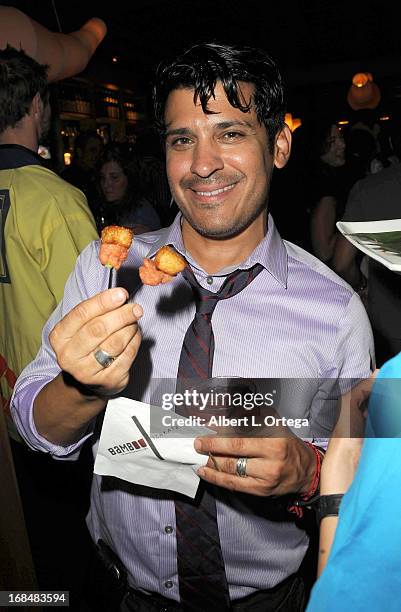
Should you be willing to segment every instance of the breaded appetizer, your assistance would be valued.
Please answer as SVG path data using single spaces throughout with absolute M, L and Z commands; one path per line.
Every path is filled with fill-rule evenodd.
M 99 255 L 100 261 L 104 266 L 118 270 L 126 259 L 128 255 L 128 251 L 131 245 L 133 238 L 133 230 L 126 227 L 112 225 L 104 228 L 101 233 L 101 245 Z
M 139 269 L 139 273 L 142 283 L 153 286 L 166 283 L 170 281 L 178 274 L 184 270 L 187 264 L 184 258 L 172 248 L 168 246 L 164 246 L 159 249 L 153 261 L 152 259 L 145 258 L 143 264 Z

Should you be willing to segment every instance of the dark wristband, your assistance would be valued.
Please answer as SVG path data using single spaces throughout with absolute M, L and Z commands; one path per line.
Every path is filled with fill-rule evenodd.
M 344 494 L 333 494 L 329 495 L 320 495 L 315 504 L 316 512 L 316 516 L 318 524 L 320 524 L 321 520 L 326 517 L 331 516 L 338 516 L 339 512 L 339 508 Z

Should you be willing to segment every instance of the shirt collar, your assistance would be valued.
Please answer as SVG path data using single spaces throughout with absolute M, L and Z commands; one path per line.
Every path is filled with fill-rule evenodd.
M 42 158 L 36 153 L 30 149 L 21 145 L 13 144 L 0 145 L 0 170 L 14 169 L 30 165 L 43 165 Z
M 282 285 L 287 288 L 288 262 L 288 255 L 284 244 L 275 226 L 273 219 L 269 213 L 268 218 L 268 230 L 265 236 L 248 258 L 239 265 L 224 269 L 212 276 L 225 276 L 236 269 L 248 269 L 259 263 Z M 182 237 L 181 226 L 182 215 L 179 213 L 170 227 L 165 228 L 158 233 L 157 239 L 145 257 L 152 258 L 161 247 L 168 244 L 188 260 L 191 266 L 201 269 L 197 263 L 190 257 L 185 248 Z

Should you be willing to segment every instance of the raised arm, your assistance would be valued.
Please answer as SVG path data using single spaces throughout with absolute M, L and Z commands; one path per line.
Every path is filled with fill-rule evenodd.
M 369 379 L 364 380 L 341 398 L 341 405 L 340 416 L 327 450 L 322 466 L 320 484 L 320 497 L 346 493 L 352 482 L 356 472 L 363 441 L 364 417 L 364 410 L 373 382 L 378 370 L 376 370 Z M 334 539 L 338 521 L 338 516 L 325 516 L 321 519 L 320 528 L 320 537 L 318 567 L 318 577 L 322 573 L 328 559 Z
M 335 272 L 347 281 L 356 291 L 360 292 L 366 282 L 359 268 L 357 258 L 358 250 L 346 238 L 339 234 L 336 244 L 334 253 L 332 266 Z M 348 221 L 365 221 L 367 213 L 365 198 L 366 189 L 363 186 L 365 181 L 358 181 L 350 191 L 343 220 Z
M 336 243 L 332 266 L 335 272 L 347 281 L 355 290 L 359 291 L 363 284 L 363 276 L 357 263 L 357 257 L 358 251 L 355 246 L 350 243 L 346 238 L 341 235 L 339 235 Z
M 141 339 L 137 323 L 142 314 L 142 309 L 139 305 L 126 304 L 127 292 L 119 287 L 101 293 L 77 305 L 55 326 L 49 337 L 50 343 L 62 372 L 39 392 L 34 403 L 34 421 L 39 434 L 54 444 L 67 446 L 77 441 L 83 434 L 91 420 L 105 408 L 107 398 L 122 391 L 128 383 L 130 367 L 137 354 Z M 94 355 L 99 347 L 115 358 L 109 367 L 105 368 L 100 365 Z

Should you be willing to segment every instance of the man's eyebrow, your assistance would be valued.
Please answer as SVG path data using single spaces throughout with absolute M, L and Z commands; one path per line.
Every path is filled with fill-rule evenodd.
M 219 129 L 225 129 L 235 127 L 245 127 L 253 130 L 255 126 L 250 122 L 243 120 L 231 120 L 229 121 L 224 121 L 216 123 L 213 127 Z M 165 138 L 166 137 L 174 135 L 179 135 L 183 136 L 192 134 L 192 131 L 188 128 L 183 127 L 181 128 L 171 129 L 167 129 L 164 134 Z
M 249 128 L 254 129 L 254 125 L 250 122 L 243 120 L 233 120 L 229 121 L 223 121 L 216 124 L 215 125 L 216 128 L 223 129 L 240 126 Z
M 191 130 L 187 129 L 189 128 L 184 128 L 168 129 L 166 130 L 164 134 L 165 138 L 166 137 L 174 135 L 187 135 L 191 134 Z

